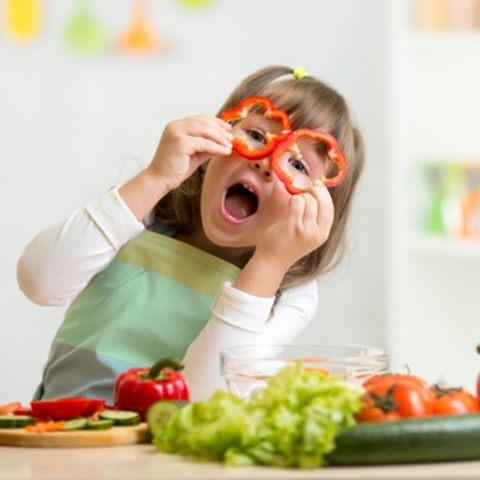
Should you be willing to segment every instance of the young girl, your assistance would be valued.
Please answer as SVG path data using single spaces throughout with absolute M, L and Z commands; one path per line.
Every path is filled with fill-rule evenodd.
M 306 140 L 302 148 L 302 156 L 286 164 L 312 180 L 310 186 L 292 195 L 273 169 L 269 156 L 248 161 L 232 148 L 233 139 L 242 136 L 253 151 L 262 149 L 273 135 L 284 136 L 284 124 L 255 110 L 231 124 L 212 116 L 192 116 L 169 123 L 165 128 L 152 162 L 134 178 L 71 215 L 68 219 L 41 232 L 28 244 L 18 263 L 18 283 L 27 297 L 41 305 L 70 305 L 54 340 L 35 399 L 47 399 L 72 396 L 104 397 L 113 406 L 113 388 L 116 377 L 128 368 L 153 365 L 160 357 L 183 357 L 192 400 L 207 398 L 216 389 L 226 387 L 219 370 L 219 350 L 236 344 L 291 343 L 310 321 L 317 307 L 317 277 L 341 259 L 353 193 L 363 167 L 363 141 L 352 120 L 345 100 L 335 90 L 316 79 L 284 66 L 270 66 L 254 73 L 241 82 L 222 107 L 218 116 L 247 97 L 258 96 L 270 99 L 275 107 L 287 113 L 293 131 L 303 128 L 318 129 L 335 137 L 348 162 L 347 173 L 339 185 L 328 189 L 319 178 L 326 176 L 327 154 Z

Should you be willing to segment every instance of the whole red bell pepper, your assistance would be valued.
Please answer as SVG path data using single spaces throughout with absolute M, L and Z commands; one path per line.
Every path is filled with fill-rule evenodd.
M 116 409 L 134 411 L 138 412 L 143 420 L 150 405 L 159 400 L 165 399 L 170 400 L 189 400 L 189 390 L 185 379 L 180 372 L 183 368 L 183 364 L 180 360 L 173 358 L 167 358 L 158 361 L 152 368 L 135 368 L 128 370 L 120 375 L 115 382 L 114 400 Z
M 235 138 L 232 143 L 234 150 L 243 157 L 249 160 L 257 160 L 269 156 L 275 147 L 285 136 L 291 129 L 291 123 L 288 114 L 282 110 L 276 108 L 268 98 L 257 96 L 244 98 L 238 105 L 223 112 L 220 118 L 228 123 L 236 120 L 240 120 L 245 118 L 255 106 L 260 106 L 263 111 L 264 117 L 280 122 L 283 131 L 279 134 L 265 133 L 266 143 L 264 147 L 258 150 L 252 150 L 249 148 L 245 138 L 239 137 Z

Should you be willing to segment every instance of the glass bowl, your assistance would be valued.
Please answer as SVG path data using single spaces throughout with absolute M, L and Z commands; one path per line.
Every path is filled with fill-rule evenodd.
M 389 360 L 389 354 L 380 348 L 366 345 L 348 344 L 318 344 L 298 343 L 285 345 L 244 345 L 226 348 L 220 352 L 220 362 L 221 374 L 225 379 L 229 390 L 243 398 L 248 398 L 256 390 L 266 385 L 266 380 L 288 365 L 301 362 L 305 368 L 325 371 L 336 378 L 352 381 L 360 384 L 371 376 L 388 372 Z

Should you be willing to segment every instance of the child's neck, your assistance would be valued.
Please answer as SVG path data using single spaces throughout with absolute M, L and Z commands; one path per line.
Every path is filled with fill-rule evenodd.
M 193 246 L 199 249 L 231 263 L 239 267 L 243 267 L 243 260 L 246 252 L 251 249 L 229 248 L 219 246 L 210 241 L 201 228 L 194 232 L 188 235 L 179 233 L 174 235 L 174 238 L 185 243 Z

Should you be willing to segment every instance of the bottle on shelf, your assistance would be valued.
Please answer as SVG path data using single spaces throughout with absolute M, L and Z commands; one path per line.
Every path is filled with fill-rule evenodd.
M 417 28 L 428 30 L 449 29 L 475 29 L 480 28 L 480 0 L 414 0 L 414 23 Z

